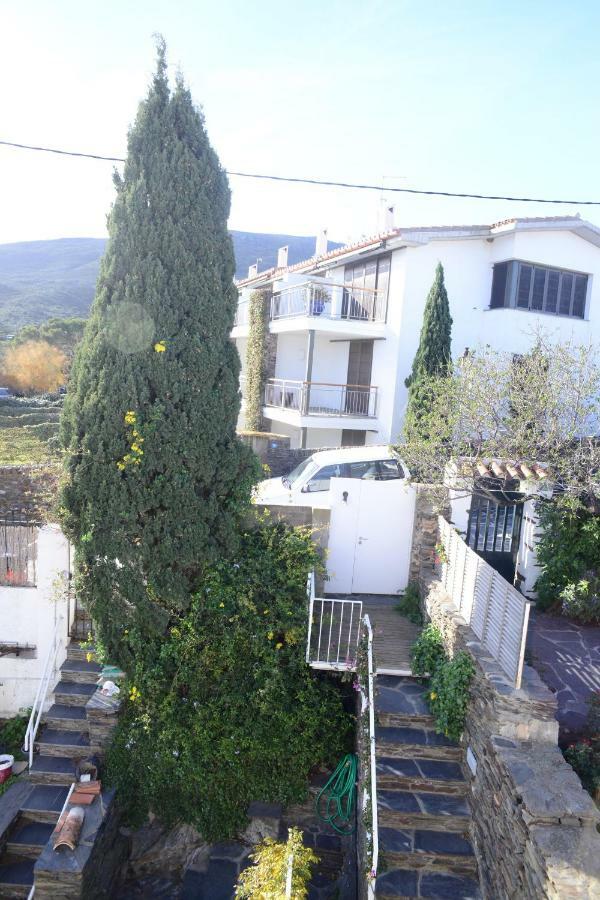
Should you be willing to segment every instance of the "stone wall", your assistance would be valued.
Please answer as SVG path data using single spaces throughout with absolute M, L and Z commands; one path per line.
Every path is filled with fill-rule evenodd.
M 409 571 L 409 581 L 418 583 L 423 577 L 429 578 L 435 570 L 435 547 L 438 540 L 438 516 L 442 507 L 442 513 L 446 510 L 449 502 L 446 495 L 440 495 L 440 488 L 434 489 L 425 484 L 413 483 L 416 493 L 415 511 Z
M 0 517 L 15 511 L 24 513 L 33 520 L 43 523 L 54 520 L 54 509 L 57 495 L 60 470 L 58 465 L 13 465 L 9 466 L 0 466 Z
M 487 900 L 576 900 L 600 896 L 600 814 L 572 769 L 564 760 L 557 743 L 556 699 L 532 668 L 525 665 L 521 689 L 516 690 L 481 646 L 472 631 L 455 611 L 438 578 L 422 569 L 421 583 L 426 611 L 433 622 L 441 628 L 448 651 L 467 650 L 475 660 L 476 667 L 463 742 L 472 766 L 464 768 L 471 785 L 470 801 L 473 817 L 473 838 L 479 862 L 482 889 Z

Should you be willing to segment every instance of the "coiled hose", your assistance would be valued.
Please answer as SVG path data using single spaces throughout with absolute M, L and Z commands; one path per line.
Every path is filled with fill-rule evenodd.
M 358 765 L 357 755 L 346 753 L 325 785 L 319 792 L 315 800 L 316 813 L 321 819 L 331 825 L 338 834 L 347 835 L 352 834 L 355 829 L 353 817 L 355 802 Z

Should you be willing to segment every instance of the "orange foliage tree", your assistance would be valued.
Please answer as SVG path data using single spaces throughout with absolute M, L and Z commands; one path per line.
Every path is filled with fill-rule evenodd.
M 19 393 L 31 394 L 53 392 L 57 390 L 65 381 L 64 369 L 66 361 L 65 355 L 61 350 L 45 341 L 28 341 L 17 346 L 9 348 L 6 352 L 1 364 L 0 377 L 4 385 Z

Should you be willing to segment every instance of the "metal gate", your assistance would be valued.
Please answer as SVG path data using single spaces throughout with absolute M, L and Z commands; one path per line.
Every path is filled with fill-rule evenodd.
M 469 547 L 485 560 L 508 581 L 512 584 L 514 580 L 523 512 L 523 502 L 504 502 L 490 494 L 474 493 L 470 507 L 466 541 Z

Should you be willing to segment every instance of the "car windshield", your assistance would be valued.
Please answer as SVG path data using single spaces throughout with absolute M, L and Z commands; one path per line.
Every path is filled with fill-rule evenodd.
M 286 487 L 291 488 L 296 481 L 308 470 L 312 470 L 316 467 L 312 457 L 309 457 L 302 461 L 289 475 L 282 477 L 282 482 Z

